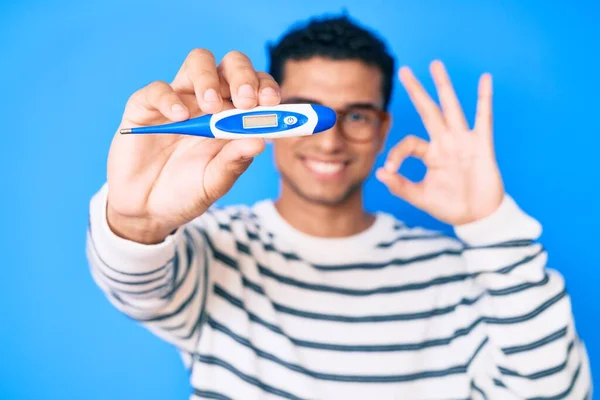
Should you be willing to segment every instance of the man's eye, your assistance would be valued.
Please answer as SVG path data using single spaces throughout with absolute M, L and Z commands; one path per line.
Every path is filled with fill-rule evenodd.
M 361 122 L 368 121 L 368 115 L 365 114 L 367 113 L 355 112 L 351 112 L 347 114 L 347 117 L 350 121 L 355 122 Z

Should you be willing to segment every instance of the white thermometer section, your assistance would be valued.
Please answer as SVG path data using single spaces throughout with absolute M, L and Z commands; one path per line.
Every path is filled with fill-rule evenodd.
M 260 106 L 256 107 L 251 110 L 246 110 L 234 109 L 226 110 L 212 116 L 210 122 L 210 129 L 215 138 L 229 139 L 250 138 L 281 138 L 297 136 L 308 136 L 313 134 L 318 122 L 318 115 L 310 104 L 298 104 L 288 105 L 285 104 L 272 107 Z M 260 127 L 278 126 L 277 115 L 270 113 L 274 110 L 281 111 L 287 111 L 302 114 L 308 118 L 307 122 L 297 127 L 282 130 L 278 132 L 264 133 L 253 132 L 253 129 L 258 127 L 257 124 L 265 124 Z M 216 127 L 216 123 L 223 119 L 234 115 L 245 114 L 251 111 L 253 113 L 244 123 L 247 128 L 247 133 L 234 133 L 221 130 Z M 265 115 L 256 115 L 255 111 L 265 111 Z M 296 121 L 292 119 L 289 124 L 294 125 Z M 287 122 L 285 117 L 283 123 Z

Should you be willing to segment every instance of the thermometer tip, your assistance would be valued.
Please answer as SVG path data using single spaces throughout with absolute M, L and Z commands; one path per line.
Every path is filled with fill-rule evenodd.
M 124 128 L 120 130 L 120 133 L 123 134 L 130 134 L 132 133 L 132 129 L 130 128 Z

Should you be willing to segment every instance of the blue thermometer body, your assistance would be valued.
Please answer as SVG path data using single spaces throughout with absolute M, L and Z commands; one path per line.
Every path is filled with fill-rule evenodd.
M 326 131 L 336 124 L 337 114 L 332 108 L 315 104 L 284 104 L 275 106 L 259 106 L 249 110 L 235 109 L 226 110 L 215 114 L 210 114 L 178 122 L 161 125 L 129 128 L 120 130 L 121 134 L 180 134 L 222 139 L 236 139 L 253 137 L 266 138 L 280 138 L 298 136 L 306 136 Z

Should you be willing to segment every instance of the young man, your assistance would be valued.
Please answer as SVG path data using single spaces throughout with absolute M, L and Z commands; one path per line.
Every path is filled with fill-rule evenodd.
M 280 197 L 250 205 L 220 208 L 214 203 L 225 194 L 266 144 L 260 139 L 229 141 L 162 135 L 115 135 L 110 151 L 107 183 L 91 201 L 88 255 L 93 276 L 113 305 L 180 350 L 191 372 L 192 395 L 200 398 L 233 399 L 464 399 L 587 398 L 592 388 L 586 352 L 578 336 L 562 277 L 546 267 L 546 252 L 538 242 L 540 223 L 522 211 L 505 191 L 492 146 L 492 83 L 489 74 L 481 76 L 475 125 L 470 129 L 441 62 L 433 62 L 431 69 L 442 107 L 437 106 L 406 67 L 398 75 L 428 129 L 430 142 L 409 136 L 389 151 L 386 166 L 375 175 L 391 192 L 454 227 L 460 241 L 423 229 L 409 227 L 385 213 L 370 214 L 363 209 L 362 186 L 382 148 L 392 120 L 387 110 L 396 70 L 384 45 L 375 36 L 343 17 L 315 21 L 286 35 L 271 51 L 271 74 L 256 72 L 245 55 L 231 51 L 218 66 L 210 51 L 191 51 L 172 83 L 155 82 L 132 95 L 125 108 L 121 127 L 166 123 L 228 108 L 301 102 L 321 103 L 338 110 L 338 122 L 330 131 L 314 136 L 273 141 L 275 160 L 282 177 Z M 422 158 L 429 171 L 421 183 L 412 183 L 396 173 L 402 161 L 410 155 Z

